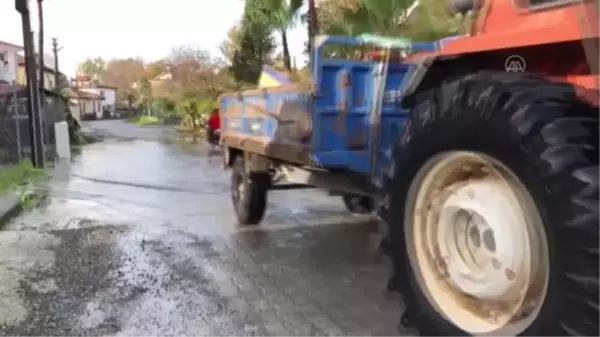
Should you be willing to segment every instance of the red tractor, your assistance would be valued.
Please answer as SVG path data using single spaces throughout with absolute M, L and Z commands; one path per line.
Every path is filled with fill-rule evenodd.
M 456 0 L 451 2 L 456 12 L 476 14 L 469 34 L 426 44 L 368 34 L 355 37 L 316 36 L 312 48 L 313 80 L 310 86 L 299 83 L 221 95 L 220 104 L 223 121 L 220 140 L 225 167 L 232 169 L 232 200 L 240 225 L 258 225 L 265 213 L 269 190 L 315 187 L 343 194 L 350 211 L 377 209 L 389 229 L 381 249 L 390 256 L 395 270 L 387 286 L 402 293 L 406 307 L 403 323 L 417 328 L 424 335 L 598 335 L 599 243 L 598 28 L 598 0 Z M 341 60 L 324 56 L 323 47 L 328 44 L 376 46 L 377 53 L 367 54 L 367 60 Z
M 394 273 L 387 286 L 403 294 L 406 307 L 403 324 L 417 328 L 423 335 L 579 335 L 599 336 L 599 129 L 598 119 L 599 85 L 599 13 L 597 0 L 458 0 L 451 3 L 456 12 L 476 14 L 469 35 L 443 42 L 437 52 L 410 55 L 410 62 L 418 65 L 405 89 L 402 106 L 410 111 L 405 130 L 395 147 L 393 168 L 382 208 L 382 217 L 389 226 L 383 248 L 393 261 Z

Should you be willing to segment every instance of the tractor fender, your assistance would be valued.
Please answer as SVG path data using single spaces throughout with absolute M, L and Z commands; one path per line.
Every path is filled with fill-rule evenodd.
M 473 62 L 476 55 L 470 54 L 460 54 L 458 55 L 433 55 L 424 57 L 421 61 L 413 65 L 412 69 L 409 70 L 406 81 L 403 86 L 402 97 L 400 104 L 401 108 L 406 109 L 411 109 L 416 103 L 416 99 L 419 94 L 432 88 L 440 85 L 442 81 L 451 78 L 456 78 L 472 72 L 475 72 L 479 69 L 476 69 Z

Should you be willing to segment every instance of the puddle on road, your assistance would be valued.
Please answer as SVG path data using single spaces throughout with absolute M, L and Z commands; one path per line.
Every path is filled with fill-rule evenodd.
M 98 224 L 107 223 L 134 223 L 138 225 L 162 223 L 166 221 L 176 221 L 180 214 L 186 214 L 179 221 L 188 221 L 187 216 L 195 211 L 200 214 L 198 204 L 207 206 L 216 201 L 213 195 L 220 195 L 229 190 L 228 175 L 215 161 L 220 159 L 209 153 L 209 148 L 196 145 L 182 144 L 178 142 L 167 144 L 163 141 L 135 140 L 117 140 L 97 143 L 82 147 L 80 153 L 73 156 L 70 165 L 59 164 L 54 170 L 51 183 L 36 186 L 49 196 L 47 202 L 36 210 L 22 215 L 7 225 L 5 229 L 39 228 L 46 230 L 52 228 L 69 228 L 74 224 L 83 223 L 79 219 L 95 219 Z
M 91 227 L 114 224 L 146 227 L 161 226 L 166 223 L 198 233 L 213 235 L 239 231 L 233 211 L 229 194 L 231 173 L 222 167 L 221 150 L 206 145 L 200 137 L 189 139 L 176 133 L 150 129 L 133 128 L 129 125 L 106 123 L 125 136 L 140 138 L 135 140 L 126 140 L 121 136 L 82 147 L 80 153 L 74 156 L 70 165 L 59 164 L 54 171 L 52 182 L 42 188 L 48 196 L 46 203 L 31 212 L 21 215 L 8 224 L 4 229 L 37 229 L 42 230 Z M 342 221 L 353 217 L 344 208 L 339 198 L 328 196 L 319 190 L 296 190 L 292 191 L 274 191 L 269 194 L 270 201 L 263 225 L 266 230 L 303 226 L 309 226 Z M 141 132 L 141 136 L 134 133 Z

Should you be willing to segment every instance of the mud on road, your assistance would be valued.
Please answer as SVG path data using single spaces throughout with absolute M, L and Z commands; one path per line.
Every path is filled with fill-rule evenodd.
M 222 171 L 219 158 L 211 158 L 203 145 L 183 141 L 170 129 L 159 127 L 141 128 L 118 121 L 99 121 L 85 125 L 105 135 L 105 141 L 84 147 L 69 165 L 58 165 L 50 183 L 43 187 L 49 197 L 40 208 L 16 218 L 0 231 L 0 335 L 396 335 L 401 311 L 399 303 L 388 299 L 384 291 L 388 271 L 376 249 L 379 239 L 376 223 L 370 218 L 348 214 L 339 199 L 314 190 L 272 192 L 265 221 L 260 227 L 238 228 L 229 199 L 229 172 Z

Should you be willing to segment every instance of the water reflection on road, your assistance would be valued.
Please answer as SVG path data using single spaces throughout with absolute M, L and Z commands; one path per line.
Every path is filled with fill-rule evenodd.
M 232 210 L 229 193 L 229 172 L 223 171 L 219 157 L 209 157 L 209 147 L 180 139 L 172 129 L 160 127 L 139 128 L 120 121 L 100 121 L 87 125 L 106 136 L 105 141 L 85 146 L 68 165 L 58 164 L 50 182 L 42 186 L 48 197 L 41 207 L 16 218 L 0 232 L 2 262 L 0 266 L 0 308 L 18 308 L 13 310 L 0 309 L 0 334 L 99 334 L 116 335 L 169 334 L 220 335 L 395 334 L 400 312 L 397 303 L 385 301 L 382 295 L 387 273 L 374 248 L 379 239 L 374 222 L 367 218 L 348 214 L 339 200 L 317 190 L 284 191 L 271 193 L 266 219 L 260 227 L 238 228 Z
M 55 171 L 55 178 L 48 188 L 49 201 L 44 207 L 12 223 L 8 228 L 13 229 L 26 228 L 68 228 L 79 225 L 78 220 L 94 220 L 83 222 L 89 225 L 116 224 L 142 225 L 146 227 L 168 224 L 209 234 L 215 231 L 236 230 L 229 197 L 229 172 L 222 170 L 220 159 L 206 146 L 182 140 L 171 132 L 160 128 L 144 129 L 136 139 L 109 137 L 106 141 L 86 146 L 79 154 L 75 154 L 70 165 L 59 165 Z M 266 224 L 280 224 L 299 217 L 319 219 L 329 216 L 348 216 L 339 201 L 315 190 L 276 192 L 271 195 Z M 97 122 L 118 125 L 109 130 L 114 132 L 123 126 L 112 122 Z M 127 137 L 136 136 L 131 132 L 121 132 Z M 196 228 L 187 228 L 191 223 Z M 149 130 L 155 132 L 147 136 Z

